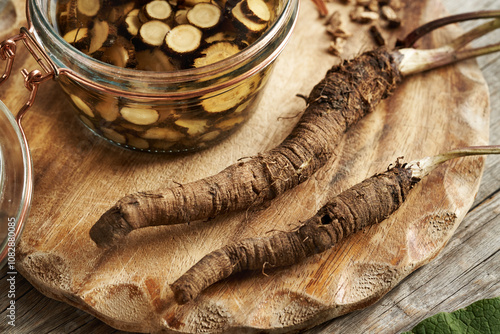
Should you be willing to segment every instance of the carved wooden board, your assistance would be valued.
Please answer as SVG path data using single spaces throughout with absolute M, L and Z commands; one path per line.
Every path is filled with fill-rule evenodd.
M 124 194 L 157 188 L 159 184 L 185 183 L 214 173 L 240 158 L 253 155 L 278 144 L 292 128 L 305 103 L 294 94 L 308 94 L 311 88 L 338 59 L 326 53 L 329 39 L 313 5 L 303 0 L 298 23 L 288 46 L 280 57 L 256 115 L 235 135 L 218 146 L 199 153 L 179 156 L 154 155 L 127 151 L 110 145 L 88 132 L 80 123 L 55 82 L 42 85 L 35 106 L 24 122 L 33 157 L 35 173 L 34 200 L 29 220 L 17 250 L 17 269 L 42 293 L 82 309 L 121 330 L 149 332 L 258 332 L 264 330 L 278 332 L 309 327 L 375 302 L 414 270 L 433 259 L 443 247 L 467 212 L 477 191 L 484 162 L 484 158 L 467 158 L 450 162 L 438 169 L 416 187 L 403 207 L 386 221 L 353 236 L 331 250 L 289 268 L 241 274 L 212 286 L 193 302 L 182 306 L 175 305 L 168 285 L 208 252 L 238 239 L 291 229 L 310 216 L 330 197 L 378 171 L 382 171 L 399 156 L 411 160 L 460 146 L 486 144 L 488 140 L 489 104 L 487 87 L 474 61 L 470 61 L 406 79 L 396 93 L 348 133 L 339 145 L 337 157 L 308 181 L 274 201 L 268 207 L 222 216 L 208 223 L 145 229 L 131 233 L 117 249 L 106 251 L 98 249 L 88 236 L 89 229 L 102 213 Z M 405 27 L 386 35 L 392 43 L 417 25 L 444 14 L 438 1 L 408 1 L 405 10 Z M 0 98 L 13 110 L 17 110 L 27 97 L 20 75 L 15 75 L 0 90 Z M 343 57 L 349 57 L 374 46 L 364 27 L 349 25 L 349 30 L 359 29 L 348 42 Z M 420 45 L 426 47 L 442 43 L 459 32 L 453 26 L 426 39 Z M 35 68 L 34 61 L 24 52 L 16 58 L 15 70 Z M 330 10 L 340 10 L 346 22 L 349 8 L 339 3 L 329 3 Z M 22 25 L 23 5 L 18 1 L 16 25 Z M 1 32 L 2 38 L 17 30 Z

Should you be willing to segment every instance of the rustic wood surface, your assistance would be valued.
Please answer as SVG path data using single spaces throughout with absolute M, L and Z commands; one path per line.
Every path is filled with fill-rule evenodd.
M 270 271 L 266 274 L 242 275 L 209 289 L 194 305 L 178 308 L 170 302 L 166 285 L 206 252 L 226 242 L 228 233 L 243 237 L 292 226 L 308 215 L 326 199 L 325 190 L 337 191 L 385 167 L 401 154 L 410 159 L 466 143 L 483 144 L 488 138 L 488 109 L 484 81 L 473 61 L 409 79 L 392 98 L 346 136 L 338 159 L 332 163 L 330 171 L 321 171 L 315 179 L 261 211 L 233 215 L 214 221 L 212 225 L 138 232 L 113 254 L 102 254 L 85 236 L 93 221 L 121 194 L 153 187 L 158 182 L 185 182 L 214 172 L 241 157 L 251 155 L 280 141 L 296 120 L 277 116 L 293 116 L 304 107 L 294 93 L 306 93 L 331 64 L 317 61 L 326 57 L 323 44 L 327 39 L 319 30 L 314 9 L 309 2 L 302 2 L 301 17 L 292 41 L 277 65 L 270 86 L 287 81 L 288 99 L 281 100 L 268 88 L 261 107 L 276 111 L 255 117 L 227 143 L 195 155 L 164 157 L 133 153 L 109 146 L 83 129 L 62 99 L 55 83 L 46 84 L 40 90 L 36 106 L 25 121 L 36 173 L 33 209 L 18 254 L 18 270 L 32 282 L 16 275 L 16 328 L 6 324 L 7 293 L 6 270 L 2 269 L 0 330 L 16 333 L 121 333 L 88 313 L 96 315 L 118 328 L 138 330 L 136 319 L 151 330 L 157 325 L 149 310 L 153 307 L 167 317 L 169 326 L 192 332 L 194 318 L 202 330 L 205 320 L 211 327 L 227 325 L 227 300 L 232 299 L 231 310 L 239 307 L 236 322 L 253 319 L 252 325 L 273 328 L 267 316 L 280 309 L 280 325 L 315 326 L 306 333 L 394 333 L 409 329 L 424 318 L 440 311 L 450 311 L 480 299 L 500 295 L 499 241 L 500 187 L 500 158 L 488 156 L 478 194 L 472 203 L 484 159 L 466 159 L 448 164 L 422 185 L 408 204 L 391 220 L 354 237 L 332 251 L 290 269 Z M 500 72 L 500 56 L 494 55 L 479 59 L 480 68 L 489 86 L 492 110 L 489 122 L 490 143 L 500 143 Z M 0 96 L 15 111 L 27 96 L 17 75 L 9 80 L 9 88 L 1 87 Z M 454 13 L 483 8 L 500 8 L 500 1 L 483 1 L 479 4 L 460 0 L 441 0 L 448 11 Z M 440 229 L 424 228 L 418 217 L 427 216 L 426 224 L 433 215 L 438 222 L 446 212 L 455 212 L 458 217 L 455 222 Z M 440 14 L 435 1 L 422 1 L 428 8 L 418 14 L 413 12 L 415 24 Z M 370 41 L 358 33 L 358 38 L 346 50 L 349 55 L 370 47 Z M 8 24 L 0 24 L 3 32 L 22 24 L 22 12 Z M 410 274 L 413 270 L 433 257 L 449 238 L 448 243 L 433 261 Z M 392 110 L 402 110 L 412 117 L 405 122 Z M 279 71 L 291 63 L 304 71 Z M 263 217 L 276 223 L 272 228 L 258 223 Z M 361 307 L 365 308 L 328 321 L 332 316 Z M 453 29 L 426 42 L 442 41 Z M 141 248 L 140 237 L 150 238 L 150 246 Z M 18 62 L 32 64 L 30 58 L 21 55 Z M 172 166 L 185 166 L 182 174 Z M 66 303 L 47 298 L 31 285 L 43 293 Z M 341 307 L 332 310 L 332 305 L 340 302 Z M 473 204 L 462 223 L 458 223 Z M 308 48 L 299 48 L 309 40 Z M 334 174 L 336 183 L 329 185 Z M 492 40 L 500 40 L 498 33 Z M 79 306 L 83 311 L 67 304 Z

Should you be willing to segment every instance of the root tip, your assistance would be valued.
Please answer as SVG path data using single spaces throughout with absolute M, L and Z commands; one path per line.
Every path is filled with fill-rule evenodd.
M 112 208 L 103 214 L 99 220 L 93 225 L 89 232 L 91 238 L 99 248 L 109 248 L 115 245 L 124 237 L 130 233 L 133 229 L 131 225 L 124 219 L 117 208 Z
M 170 287 L 174 294 L 174 299 L 179 305 L 183 305 L 189 302 L 195 298 L 193 297 L 197 297 L 191 294 L 185 289 L 178 285 L 178 284 L 175 283 L 170 285 Z

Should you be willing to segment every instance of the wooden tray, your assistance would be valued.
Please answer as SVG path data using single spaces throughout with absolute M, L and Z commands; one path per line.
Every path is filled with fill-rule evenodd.
M 256 115 L 235 135 L 218 146 L 199 153 L 178 156 L 156 155 L 128 151 L 113 146 L 88 132 L 80 123 L 55 82 L 41 85 L 35 106 L 24 122 L 33 157 L 35 176 L 34 199 L 30 217 L 17 250 L 17 268 L 41 293 L 82 309 L 120 330 L 151 332 L 284 332 L 305 328 L 374 303 L 409 274 L 435 257 L 451 236 L 471 205 L 479 185 L 484 158 L 465 158 L 447 163 L 418 185 L 402 208 L 388 220 L 353 236 L 333 249 L 289 268 L 241 274 L 212 286 L 193 302 L 182 306 L 175 305 L 168 285 L 208 252 L 238 239 L 291 229 L 311 215 L 330 197 L 378 171 L 383 170 L 399 156 L 411 160 L 460 146 L 486 144 L 488 140 L 489 105 L 487 86 L 474 60 L 406 79 L 396 93 L 348 133 L 339 147 L 337 157 L 308 181 L 277 199 L 266 207 L 219 217 L 207 224 L 151 228 L 131 233 L 117 249 L 106 251 L 98 249 L 88 236 L 89 229 L 102 213 L 124 194 L 190 181 L 215 173 L 236 160 L 275 146 L 288 134 L 304 107 L 304 102 L 294 94 L 308 94 L 311 88 L 338 59 L 326 53 L 329 38 L 312 2 L 302 1 L 299 21 L 288 46 L 280 57 Z M 392 42 L 419 24 L 442 15 L 444 11 L 438 1 L 407 1 L 405 10 L 405 27 L 385 35 Z M 15 75 L 0 90 L 0 98 L 14 111 L 28 98 L 20 75 Z M 354 34 L 346 48 L 344 58 L 374 47 L 365 27 L 350 24 L 349 28 Z M 440 44 L 459 32 L 453 27 L 434 34 L 419 44 L 424 47 Z M 36 68 L 35 62 L 24 52 L 16 58 L 15 70 Z M 340 10 L 346 22 L 349 8 L 339 3 L 328 3 L 330 10 Z M 17 2 L 17 24 L 21 25 L 24 15 L 22 1 Z

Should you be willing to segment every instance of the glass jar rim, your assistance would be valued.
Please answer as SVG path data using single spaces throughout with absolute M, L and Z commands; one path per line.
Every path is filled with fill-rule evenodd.
M 165 72 L 140 70 L 116 67 L 97 60 L 72 47 L 55 31 L 53 26 L 47 18 L 46 13 L 41 12 L 41 6 L 37 5 L 42 0 L 28 0 L 27 17 L 31 31 L 33 28 L 33 13 L 39 20 L 44 30 L 50 34 L 51 42 L 56 44 L 67 52 L 75 61 L 90 67 L 97 71 L 110 74 L 121 78 L 146 82 L 151 83 L 164 83 L 173 84 L 201 80 L 207 76 L 220 73 L 236 67 L 244 65 L 248 60 L 255 57 L 270 44 L 287 23 L 292 16 L 294 12 L 299 0 L 286 0 L 282 9 L 271 26 L 253 43 L 238 53 L 219 62 L 198 68 L 186 69 L 175 71 Z M 259 68 L 265 67 L 275 59 L 285 46 L 295 22 L 286 37 L 275 50 L 262 61 Z M 81 77 L 71 69 L 62 69 L 55 66 L 54 70 L 57 75 L 63 72 L 73 77 Z

